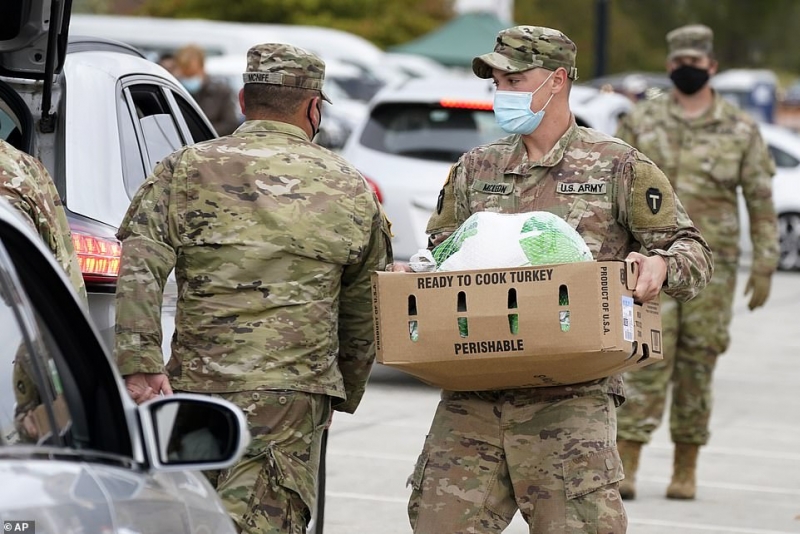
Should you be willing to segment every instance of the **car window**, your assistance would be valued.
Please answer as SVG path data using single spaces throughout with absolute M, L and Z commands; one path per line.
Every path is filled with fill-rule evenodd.
M 126 190 L 130 198 L 133 196 L 149 172 L 151 172 L 160 161 L 186 143 L 182 137 L 177 124 L 161 87 L 155 84 L 130 84 L 122 93 L 127 105 L 128 113 L 123 110 L 119 113 L 120 129 L 121 135 L 131 137 L 128 121 L 133 120 L 134 133 L 138 142 L 134 143 L 123 138 L 124 168 L 126 172 L 124 177 Z M 144 172 L 139 174 L 135 149 L 143 152 Z
M 131 198 L 134 196 L 138 188 L 145 179 L 146 174 L 142 151 L 137 139 L 136 130 L 134 124 L 134 118 L 127 103 L 123 100 L 122 104 L 119 108 L 118 113 L 118 117 L 123 173 L 123 178 L 127 194 Z
M 173 91 L 172 94 L 176 101 L 180 111 L 192 137 L 192 142 L 196 143 L 215 138 L 216 136 L 212 130 L 205 123 L 194 108 L 179 94 Z
M 479 145 L 491 142 L 505 135 L 496 123 L 490 105 L 476 109 L 425 104 L 393 104 L 380 105 L 374 109 L 360 139 L 361 143 L 366 147 L 393 155 L 447 162 L 455 162 L 462 154 Z
M 794 168 L 800 165 L 800 161 L 789 154 L 773 145 L 769 145 L 768 148 L 771 155 L 777 168 Z
M 0 276 L 0 319 L 4 327 L 0 331 L 0 445 L 32 444 L 53 446 L 71 443 L 72 418 L 66 400 L 61 376 L 52 353 L 53 347 L 41 333 L 44 325 L 30 310 L 21 296 L 20 288 L 14 286 L 14 280 L 7 271 Z M 3 253 L 0 258 L 8 267 L 7 258 Z

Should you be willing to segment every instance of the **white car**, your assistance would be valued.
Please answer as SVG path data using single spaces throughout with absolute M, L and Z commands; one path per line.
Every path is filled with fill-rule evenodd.
M 213 127 L 188 93 L 166 70 L 144 58 L 141 53 L 128 45 L 92 37 L 67 37 L 69 28 L 53 25 L 48 29 L 42 9 L 50 9 L 51 1 L 37 0 L 30 2 L 14 2 L 25 10 L 20 17 L 31 17 L 26 32 L 0 42 L 0 135 L 11 144 L 41 160 L 50 173 L 65 205 L 83 275 L 89 294 L 90 314 L 109 348 L 114 336 L 114 295 L 121 251 L 115 233 L 138 187 L 161 159 L 181 146 L 217 137 Z M 166 313 L 167 331 L 171 331 L 172 316 Z M 59 42 L 48 54 L 48 45 L 53 39 Z M 174 283 L 167 298 L 175 298 Z M 71 2 L 67 1 L 64 9 L 68 12 Z M 52 73 L 45 67 L 52 62 Z
M 72 532 L 118 533 L 233 534 L 238 531 L 206 477 L 198 471 L 229 468 L 242 454 L 250 438 L 243 412 L 229 402 L 207 396 L 180 394 L 159 398 L 137 406 L 130 398 L 117 371 L 63 271 L 41 239 L 5 199 L 0 199 L 0 348 L 0 519 L 6 532 L 34 532 L 30 523 L 23 529 L 23 522 L 35 522 L 35 533 L 52 534 Z
M 383 90 L 371 101 L 369 116 L 353 133 L 341 154 L 356 166 L 375 189 L 392 224 L 394 253 L 397 260 L 407 260 L 428 244 L 425 229 L 429 217 L 435 208 L 438 195 L 450 168 L 462 154 L 476 146 L 493 141 L 506 135 L 496 123 L 492 109 L 494 87 L 490 80 L 455 77 L 417 78 Z M 615 132 L 618 118 L 632 108 L 632 104 L 626 97 L 583 86 L 573 86 L 569 102 L 579 125 L 592 127 L 610 134 Z
M 772 182 L 773 192 L 773 200 L 778 218 L 780 245 L 780 255 L 779 270 L 800 270 L 800 136 L 785 128 L 761 123 L 760 127 L 761 133 L 775 162 L 776 172 Z M 741 221 L 741 236 L 740 245 L 745 262 L 752 257 L 752 246 L 749 233 L 749 225 L 746 206 L 740 194 L 739 210 Z

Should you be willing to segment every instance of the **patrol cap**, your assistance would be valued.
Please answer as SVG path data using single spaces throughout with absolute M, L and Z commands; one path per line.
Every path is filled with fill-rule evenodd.
M 510 72 L 522 72 L 539 67 L 552 70 L 562 67 L 567 70 L 569 79 L 577 80 L 577 69 L 575 65 L 577 49 L 576 44 L 560 31 L 544 27 L 532 26 L 516 26 L 499 32 L 493 52 L 476 57 L 472 61 L 473 72 L 480 78 L 487 79 L 492 77 L 492 68 Z
M 267 43 L 254 46 L 247 51 L 247 68 L 243 76 L 244 83 L 261 83 L 286 86 L 319 91 L 324 101 L 331 102 L 322 90 L 325 73 L 325 63 L 317 56 L 298 47 L 280 43 Z
M 668 60 L 683 56 L 699 57 L 706 56 L 712 53 L 713 49 L 713 32 L 709 27 L 699 24 L 693 24 L 680 27 L 669 32 L 666 37 L 669 49 Z

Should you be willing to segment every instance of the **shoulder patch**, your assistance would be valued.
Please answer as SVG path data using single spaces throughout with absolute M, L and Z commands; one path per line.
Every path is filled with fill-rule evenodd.
M 661 170 L 653 164 L 640 160 L 632 161 L 633 169 L 631 220 L 631 227 L 635 229 L 650 229 L 674 227 L 677 223 L 677 212 L 674 192 L 668 180 Z

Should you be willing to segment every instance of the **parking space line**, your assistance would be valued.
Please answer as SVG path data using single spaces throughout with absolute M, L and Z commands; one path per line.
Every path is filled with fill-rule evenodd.
M 345 492 L 336 492 L 326 491 L 325 496 L 326 500 L 333 498 L 338 498 L 360 500 L 389 503 L 394 503 L 407 504 L 409 498 L 401 498 L 384 496 L 380 496 L 372 494 L 365 494 Z
M 789 531 L 782 531 L 736 527 L 722 525 L 675 522 L 669 521 L 642 519 L 629 519 L 629 525 L 635 525 L 661 527 L 680 529 L 675 531 L 685 532 L 688 530 L 711 532 L 717 532 L 727 534 L 794 534 Z
M 794 488 L 779 487 L 731 483 L 699 481 L 696 486 L 706 488 L 758 493 L 764 493 L 785 495 L 800 496 L 800 489 Z M 650 483 L 656 483 L 662 485 L 667 485 L 671 480 L 667 478 L 649 477 L 642 477 L 640 476 L 636 479 Z
M 765 451 L 762 449 L 738 448 L 707 446 L 702 449 L 702 455 L 713 454 L 773 460 L 796 461 L 800 461 L 800 454 L 789 452 Z M 648 446 L 660 450 L 667 450 L 672 451 L 675 447 L 671 444 L 654 443 Z

